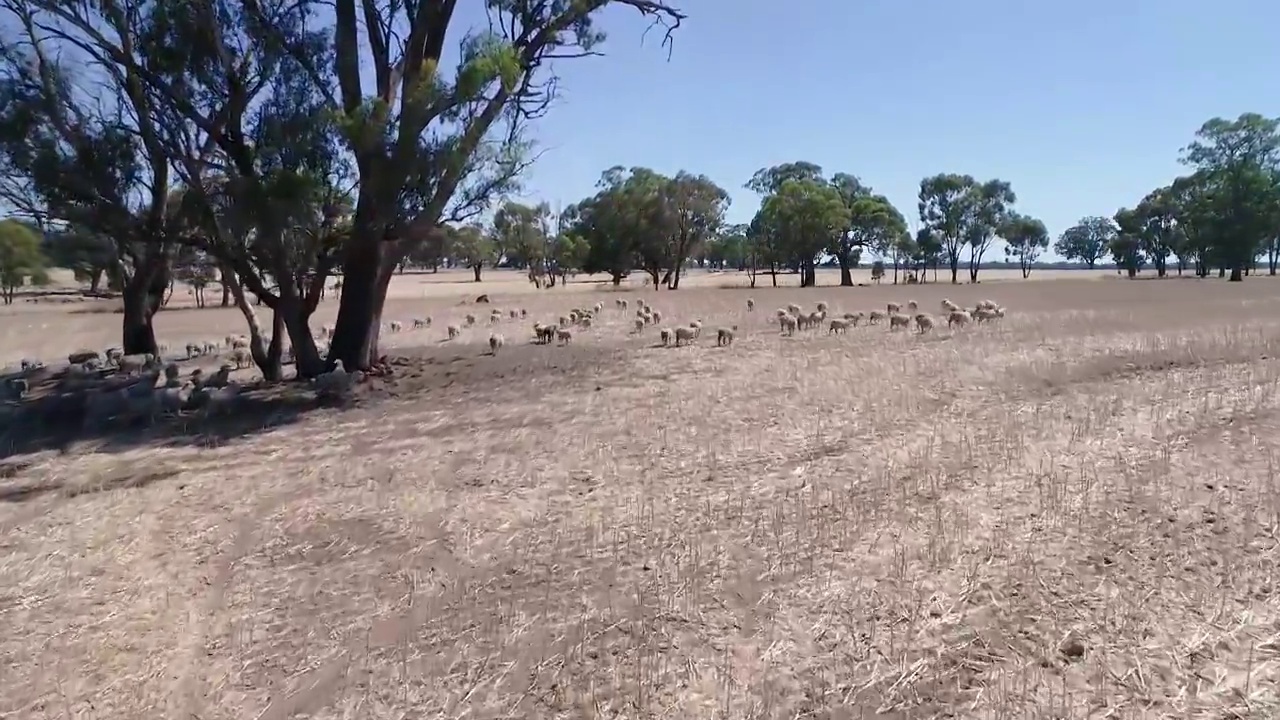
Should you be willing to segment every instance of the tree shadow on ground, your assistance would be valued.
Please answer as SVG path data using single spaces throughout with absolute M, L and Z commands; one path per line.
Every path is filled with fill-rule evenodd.
M 186 411 L 172 416 L 156 416 L 106 423 L 85 423 L 86 391 L 65 389 L 62 372 L 46 368 L 0 376 L 0 388 L 14 378 L 25 378 L 31 390 L 22 401 L 0 403 L 0 479 L 4 479 L 3 460 L 48 451 L 69 453 L 80 443 L 93 443 L 97 452 L 114 453 L 142 447 L 178 447 L 209 448 L 300 422 L 317 410 L 373 407 L 387 401 L 426 397 L 441 403 L 463 400 L 478 403 L 506 401 L 513 397 L 540 398 L 562 391 L 568 383 L 581 382 L 595 385 L 615 381 L 626 365 L 624 351 L 617 347 L 584 345 L 549 346 L 510 344 L 495 356 L 486 345 L 397 349 L 397 356 L 384 358 L 378 369 L 353 388 L 349 398 L 319 399 L 312 385 L 302 382 L 248 384 L 232 402 L 214 412 L 209 410 Z

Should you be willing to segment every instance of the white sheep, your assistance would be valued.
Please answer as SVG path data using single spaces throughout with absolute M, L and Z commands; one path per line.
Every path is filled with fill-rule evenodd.
M 798 326 L 798 320 L 796 317 L 789 314 L 782 314 L 778 319 L 780 326 L 780 332 L 789 336 L 794 334 Z
M 230 355 L 230 359 L 235 365 L 238 370 L 252 365 L 252 355 L 247 348 L 235 348 Z
M 910 316 L 899 313 L 894 313 L 889 316 L 889 327 L 890 331 L 900 328 L 904 329 L 908 328 L 911 320 Z
M 521 320 L 522 319 L 527 317 L 527 310 L 523 308 L 522 307 L 519 311 Z
M 491 334 L 489 338 L 489 344 L 492 354 L 496 355 L 499 349 L 503 347 L 505 343 L 505 340 L 503 336 L 499 334 Z
M 825 314 L 828 310 L 828 304 L 824 301 L 819 301 L 816 306 L 817 311 Z
M 834 318 L 830 320 L 828 334 L 838 334 L 846 332 L 850 326 L 850 321 L 843 318 Z
M 796 304 L 792 303 L 787 305 L 787 309 L 788 313 L 794 316 L 798 317 L 802 312 L 802 308 Z
M 915 313 L 918 309 L 918 303 L 914 300 L 909 300 L 907 304 L 910 313 Z
M 888 315 L 877 310 L 870 313 L 868 317 L 868 325 L 876 325 L 883 321 Z
M 748 312 L 754 311 L 755 307 L 755 302 L 753 298 L 748 298 L 746 302 Z
M 601 313 L 604 307 L 603 302 L 597 302 L 594 306 L 593 313 Z
M 421 318 L 415 318 L 413 321 L 413 325 L 414 329 L 425 329 L 431 325 L 431 318 L 429 316 Z
M 957 305 L 948 299 L 944 298 L 940 303 L 943 309 L 943 312 L 947 313 L 962 309 Z
M 495 314 L 491 313 L 488 320 L 489 324 L 491 325 L 499 323 L 501 320 L 501 314 Z
M 572 340 L 572 331 L 567 328 L 556 329 L 556 336 L 561 344 L 569 344 Z
M 717 346 L 729 346 L 734 342 L 738 326 L 734 325 L 728 328 L 722 327 L 717 329 Z
M 971 316 L 980 324 L 997 319 L 998 316 L 994 310 L 979 307 L 974 309 Z
M 249 339 L 242 335 L 232 338 L 228 344 L 233 350 L 236 349 L 248 348 L 249 344 Z
M 927 314 L 923 313 L 919 313 L 914 316 L 914 318 L 918 331 L 923 334 L 933 329 L 935 324 L 933 318 Z
M 966 326 L 972 320 L 972 316 L 967 311 L 961 310 L 948 312 L 947 319 L 947 323 L 949 328 L 956 326 Z
M 982 300 L 977 303 L 977 308 L 982 308 L 994 310 L 1000 306 L 993 301 L 989 300 Z
M 901 312 L 901 305 L 893 302 L 889 302 L 886 307 L 887 309 L 887 313 L 891 316 Z
M 646 325 L 646 320 L 641 317 L 634 319 L 634 331 L 637 333 L 642 333 Z
M 648 321 L 654 324 L 660 323 L 662 319 L 662 316 L 660 312 L 654 309 L 649 316 Z
M 796 323 L 796 327 L 800 330 L 804 330 L 808 329 L 811 322 L 811 316 L 807 313 L 802 312 L 795 315 L 789 315 L 786 317 L 792 317 Z
M 660 338 L 663 345 L 665 346 L 669 345 L 672 339 L 673 334 L 671 328 L 662 328 L 660 331 Z
M 780 318 L 789 314 L 789 310 L 782 308 L 778 308 L 775 312 L 775 317 Z
M 559 326 L 563 328 L 568 326 L 571 324 L 569 316 L 561 316 L 559 319 Z
M 857 327 L 861 321 L 865 318 L 865 313 L 861 312 L 854 313 L 845 313 L 842 318 L 849 322 L 850 327 Z
M 403 324 L 399 321 L 390 321 L 388 325 L 390 332 L 395 333 L 400 332 L 403 328 Z
M 818 310 L 809 314 L 809 323 L 811 328 L 815 328 L 819 327 L 826 317 L 826 312 L 823 310 Z
M 593 320 L 592 316 L 585 316 L 580 319 L 579 324 L 583 329 L 588 329 L 592 328 Z
M 509 312 L 509 319 L 520 319 L 520 311 L 516 309 L 511 309 Z
M 474 326 L 476 321 L 476 317 L 472 314 L 466 314 L 464 320 L 466 326 L 469 327 Z
M 697 337 L 697 332 L 692 326 L 681 326 L 674 329 L 675 346 L 679 347 L 683 343 L 691 343 L 695 341 Z
M 695 337 L 699 337 L 702 329 L 702 324 L 701 320 L 695 320 L 690 323 L 689 326 L 694 331 Z
M 447 326 L 447 333 L 448 339 L 453 339 L 459 336 L 461 332 L 461 329 L 457 325 L 451 324 Z

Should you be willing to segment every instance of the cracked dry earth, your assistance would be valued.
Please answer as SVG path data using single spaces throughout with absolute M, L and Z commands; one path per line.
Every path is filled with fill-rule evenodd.
M 623 317 L 567 348 L 514 347 L 493 376 L 476 369 L 419 393 L 405 380 L 389 397 L 216 448 L 36 456 L 8 485 L 52 479 L 78 489 L 0 505 L 0 717 L 334 718 L 531 717 L 726 718 L 1273 718 L 1280 715 L 1280 609 L 1277 605 L 1277 452 L 1280 448 L 1280 283 L 1253 278 L 1242 287 L 1210 282 L 1092 283 L 1084 290 L 991 286 L 982 291 L 1013 308 L 1004 323 L 921 337 L 872 328 L 780 338 L 765 316 L 742 313 L 743 293 L 689 293 L 710 325 L 740 321 L 746 329 L 731 348 L 662 349 L 627 335 Z M 110 479 L 141 467 L 163 474 L 152 482 L 114 487 Z M 943 290 L 912 289 L 933 307 Z M 815 296 L 779 290 L 778 304 Z M 829 293 L 837 309 L 860 296 Z

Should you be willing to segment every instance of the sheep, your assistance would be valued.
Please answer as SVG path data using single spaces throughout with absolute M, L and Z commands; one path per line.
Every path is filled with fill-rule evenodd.
M 457 325 L 451 324 L 447 326 L 447 339 L 451 340 L 456 338 L 461 334 L 461 329 Z
M 127 374 L 131 374 L 152 367 L 156 361 L 155 355 L 147 353 L 143 354 L 125 355 L 119 360 L 118 365 L 121 372 Z
M 535 323 L 533 328 L 535 333 L 535 342 L 538 344 L 547 344 L 553 341 L 557 328 L 555 325 L 545 325 L 541 323 Z
M 748 298 L 746 302 L 748 312 L 753 312 L 755 308 L 755 302 L 753 298 Z
M 620 310 L 624 310 L 624 311 L 628 309 L 628 301 L 624 299 L 615 299 L 615 307 Z
M 953 302 L 948 299 L 944 298 L 940 303 L 942 307 L 944 313 L 949 313 L 958 310 L 963 309 L 957 305 Z
M 887 306 L 887 313 L 891 316 L 897 314 L 901 312 L 901 305 L 893 302 L 888 302 L 886 308 Z
M 837 334 L 846 332 L 850 325 L 850 321 L 843 318 L 834 318 L 830 320 L 828 334 Z
M 850 327 L 857 327 L 861 321 L 865 318 L 865 313 L 861 312 L 854 313 L 845 313 L 842 318 L 849 322 Z
M 388 325 L 390 332 L 395 333 L 400 332 L 403 328 L 403 324 L 399 321 L 390 321 Z
M 660 338 L 663 345 L 665 346 L 669 345 L 672 339 L 673 333 L 670 328 L 662 328 L 660 331 Z
M 501 320 L 501 315 L 492 313 L 491 314 L 488 319 L 489 324 L 491 325 L 499 323 Z
M 508 314 L 510 319 L 520 319 L 520 311 L 516 309 L 511 309 Z
M 778 308 L 775 312 L 776 317 L 779 318 L 789 314 L 789 310 L 782 308 Z
M 413 329 L 423 329 L 428 328 L 431 324 L 431 319 L 429 316 L 422 318 L 417 318 L 413 319 Z
M 561 316 L 558 323 L 561 328 L 566 327 L 570 325 L 570 318 L 567 316 Z
M 674 329 L 675 346 L 679 347 L 683 343 L 691 343 L 695 341 L 697 337 L 697 332 L 692 326 L 681 326 Z
M 816 304 L 816 310 L 821 313 L 825 314 L 828 310 L 828 305 L 825 301 L 821 301 Z
M 702 324 L 701 320 L 695 320 L 690 323 L 689 326 L 695 332 L 695 337 L 699 337 L 702 329 Z
M 734 325 L 728 328 L 721 327 L 717 329 L 717 345 L 718 347 L 731 345 L 735 339 L 738 326 Z
M 230 360 L 234 363 L 237 369 L 241 369 L 247 367 L 252 364 L 252 356 L 249 350 L 245 348 L 235 348 L 230 355 Z
M 317 390 L 317 395 L 321 397 L 341 397 L 346 395 L 359 378 L 359 373 L 347 373 L 341 360 L 336 360 L 334 370 L 322 374 L 314 378 L 313 382 Z
M 1004 318 L 1006 312 L 1004 308 L 999 306 L 992 308 L 997 318 Z
M 980 308 L 989 309 L 993 310 L 999 307 L 999 305 L 993 301 L 989 300 L 982 300 L 977 303 L 977 307 Z
M 202 354 L 207 355 L 216 353 L 218 349 L 218 344 L 214 341 L 205 341 L 202 346 Z
M 646 321 L 643 317 L 635 319 L 634 323 L 635 333 L 642 333 L 646 325 Z
M 556 339 L 562 344 L 569 344 L 572 340 L 572 331 L 567 328 L 561 328 L 556 330 Z
M 104 353 L 107 359 L 110 363 L 118 364 L 120 360 L 124 357 L 123 349 L 118 347 L 111 347 L 106 349 L 105 353 Z
M 889 329 L 892 331 L 900 327 L 904 329 L 908 328 L 911 318 L 910 316 L 899 313 L 894 313 L 889 316 Z
M 909 300 L 907 304 L 908 309 L 912 313 L 916 313 L 918 309 L 918 303 L 914 300 Z
M 789 336 L 793 335 L 798 326 L 798 320 L 796 317 L 789 314 L 784 314 L 778 317 L 780 328 L 780 332 Z
M 81 364 L 91 360 L 98 360 L 101 356 L 97 351 L 88 349 L 82 349 L 68 355 L 68 364 Z
M 187 358 L 192 358 L 201 355 L 203 348 L 199 343 L 192 342 L 188 342 L 185 347 Z
M 499 349 L 503 347 L 505 343 L 505 340 L 503 336 L 499 334 L 491 334 L 489 338 L 489 345 L 491 350 L 491 354 L 496 355 Z
M 972 316 L 967 311 L 961 310 L 951 311 L 947 316 L 947 323 L 949 328 L 956 326 L 965 326 L 972 320 Z
M 914 316 L 914 319 L 919 333 L 923 334 L 933 329 L 935 323 L 932 317 L 924 313 L 919 313 Z
M 797 330 L 807 330 L 811 321 L 809 314 L 802 312 L 796 315 L 788 315 L 788 317 L 793 317 L 796 323 Z
M 233 338 L 228 344 L 232 349 L 244 349 L 249 347 L 249 339 L 242 335 Z
M 580 319 L 579 324 L 583 329 L 590 329 L 592 326 L 593 320 L 591 316 L 585 316 Z
M 662 321 L 662 316 L 660 312 L 654 309 L 649 317 L 649 321 L 656 325 Z
M 809 324 L 811 329 L 819 327 L 826 317 L 826 312 L 822 310 L 818 310 L 809 314 Z
M 998 317 L 995 311 L 985 308 L 978 307 L 972 312 L 972 316 L 979 324 L 996 319 Z
M 601 313 L 604 307 L 603 302 L 597 302 L 594 306 L 593 313 Z
M 476 321 L 476 317 L 472 314 L 466 314 L 464 320 L 466 327 L 473 327 Z
M 787 305 L 787 309 L 788 313 L 794 316 L 798 317 L 802 312 L 802 308 L 796 304 L 792 303 Z
M 519 311 L 519 315 L 521 319 L 523 319 L 527 317 L 527 310 L 523 308 L 522 307 Z
M 886 314 L 879 311 L 872 311 L 868 317 L 868 325 L 875 325 L 880 323 L 887 317 Z

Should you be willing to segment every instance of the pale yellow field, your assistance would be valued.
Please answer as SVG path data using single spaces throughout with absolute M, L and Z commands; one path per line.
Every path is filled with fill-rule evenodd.
M 1091 276 L 964 285 L 794 288 L 720 289 L 739 275 L 701 274 L 676 293 L 578 283 L 544 292 L 493 271 L 478 285 L 458 273 L 398 277 L 386 320 L 432 314 L 432 329 L 387 335 L 393 374 L 368 380 L 354 408 L 248 406 L 234 429 L 185 417 L 144 430 L 39 445 L 5 442 L 0 495 L 0 718 L 934 718 L 1280 718 L 1280 601 L 1276 579 L 1280 517 L 1280 284 L 1273 279 L 1128 281 Z M 913 299 L 935 314 L 943 296 L 969 306 L 987 297 L 1010 309 L 1001 323 L 921 334 L 876 327 L 779 335 L 772 309 L 791 303 L 855 312 Z M 120 316 L 25 304 L 0 316 L 8 358 L 114 343 Z M 243 329 L 235 310 L 163 311 L 157 326 L 170 344 Z M 529 345 L 529 323 L 602 301 L 603 320 L 562 347 Z M 655 328 L 632 332 L 636 298 L 662 311 L 664 326 L 701 319 L 708 329 L 692 347 L 661 348 Z M 498 309 L 527 308 L 530 318 L 470 330 L 448 343 L 443 326 L 489 307 L 459 303 L 485 291 Z M 737 325 L 737 342 L 715 348 L 715 328 Z M 489 333 L 505 333 L 508 346 L 489 356 Z

